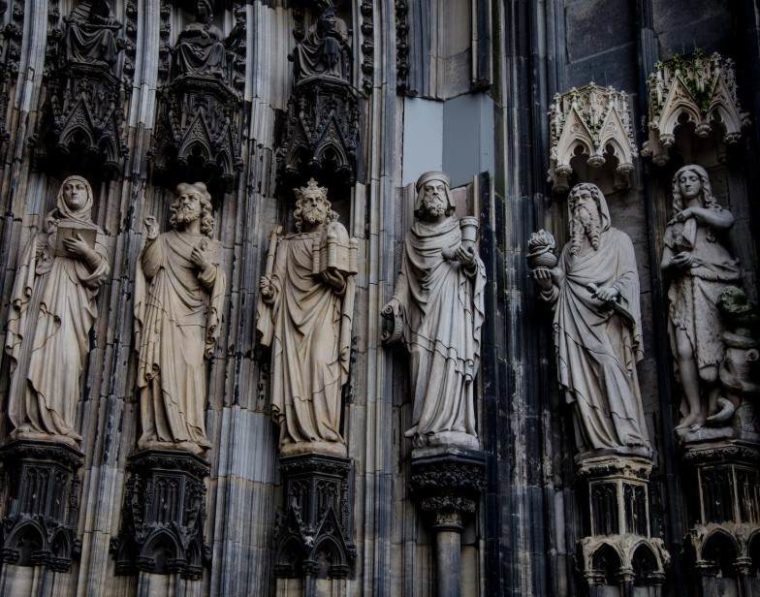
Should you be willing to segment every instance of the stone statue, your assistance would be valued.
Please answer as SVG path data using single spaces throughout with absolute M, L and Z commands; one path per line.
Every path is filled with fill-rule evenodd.
M 308 78 L 318 76 L 334 78 L 349 82 L 351 74 L 351 50 L 348 29 L 344 20 L 337 16 L 335 9 L 330 6 L 323 11 L 315 24 L 310 27 L 303 39 L 299 42 L 290 58 L 294 63 L 294 74 L 296 83 Z
M 66 19 L 65 40 L 66 58 L 69 63 L 79 63 L 112 67 L 116 61 L 119 50 L 116 36 L 122 25 L 115 19 L 111 17 L 111 12 L 106 0 L 85 0 L 75 7 Z
M 57 206 L 46 217 L 43 231 L 32 238 L 22 254 L 12 294 L 5 349 L 10 358 L 11 384 L 9 395 L 8 413 L 13 429 L 10 438 L 53 440 L 78 448 L 81 437 L 76 429 L 77 406 L 82 393 L 81 379 L 90 347 L 89 333 L 97 317 L 96 298 L 110 271 L 106 249 L 102 243 L 102 231 L 91 219 L 93 192 L 87 180 L 79 176 L 70 176 L 64 180 L 57 195 Z
M 688 165 L 679 169 L 673 177 L 673 205 L 675 214 L 668 224 L 665 233 L 661 268 L 669 279 L 669 333 L 678 377 L 683 390 L 682 418 L 676 429 L 698 430 L 717 406 L 717 399 L 720 392 L 719 369 L 724 357 L 723 329 L 718 304 L 722 291 L 740 282 L 740 269 L 724 244 L 724 235 L 733 224 L 733 214 L 720 206 L 713 195 L 708 174 L 701 166 Z
M 321 453 L 346 457 L 346 446 L 340 431 L 342 387 L 348 379 L 350 358 L 352 319 L 354 305 L 357 243 L 340 223 L 327 198 L 327 190 L 311 179 L 304 188 L 294 189 L 297 199 L 293 215 L 297 232 L 283 236 L 279 228 L 271 235 L 265 274 L 260 281 L 257 328 L 262 346 L 271 347 L 271 400 L 273 415 L 280 427 L 280 455 L 300 453 Z
M 160 234 L 155 218 L 150 216 L 145 219 L 147 240 L 138 264 L 135 294 L 135 344 L 139 351 L 137 377 L 140 399 L 142 432 L 138 442 L 138 449 L 177 449 L 199 454 L 211 446 L 205 432 L 204 413 L 207 390 L 205 360 L 213 356 L 219 337 L 225 288 L 225 277 L 221 267 L 221 244 L 211 238 L 214 222 L 210 195 L 203 183 L 183 183 L 177 186 L 177 196 L 170 208 L 171 231 Z
M 219 77 L 223 79 L 227 78 L 226 63 L 226 53 L 221 30 L 213 24 L 213 12 L 210 0 L 198 0 L 196 4 L 196 22 L 189 24 L 179 35 L 173 51 L 174 57 L 174 78 L 183 75 L 194 75 Z
M 383 314 L 390 328 L 385 335 L 386 343 L 401 340 L 410 354 L 411 384 L 413 395 L 413 425 L 404 434 L 412 439 L 415 448 L 454 445 L 472 449 L 480 449 L 475 426 L 475 397 L 474 380 L 479 369 L 481 330 L 484 319 L 485 268 L 475 249 L 474 243 L 477 230 L 477 218 L 454 218 L 454 206 L 450 193 L 448 176 L 441 172 L 426 172 L 416 182 L 415 221 L 406 237 L 400 274 L 397 279 L 393 297 L 383 309 Z
M 540 289 L 542 300 L 554 305 L 554 338 L 559 382 L 568 403 L 572 404 L 576 438 L 580 451 L 611 450 L 621 453 L 647 455 L 651 454 L 635 364 L 643 357 L 639 299 L 639 280 L 632 242 L 626 234 L 612 227 L 608 207 L 604 196 L 596 185 L 584 183 L 574 186 L 569 195 L 570 240 L 564 247 L 558 262 L 540 249 L 540 245 L 553 244 L 554 239 L 542 230 L 530 243 L 533 276 Z

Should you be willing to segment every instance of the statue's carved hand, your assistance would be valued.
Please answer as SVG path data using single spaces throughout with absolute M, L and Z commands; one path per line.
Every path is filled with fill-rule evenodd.
M 538 267 L 532 270 L 532 274 L 535 281 L 541 290 L 547 291 L 551 289 L 554 283 L 553 281 L 552 272 L 549 268 L 545 267 Z
M 456 259 L 466 267 L 471 267 L 475 262 L 475 252 L 464 248 L 461 244 L 457 248 L 455 253 Z
M 154 216 L 148 216 L 144 218 L 144 223 L 146 230 L 146 235 L 148 240 L 154 240 L 158 237 L 159 233 L 159 229 L 157 221 Z
M 346 286 L 346 281 L 344 275 L 337 270 L 331 268 L 326 270 L 322 274 L 322 278 L 332 289 L 336 294 L 341 295 L 345 292 Z
M 191 262 L 201 271 L 205 271 L 211 267 L 205 248 L 201 245 L 195 246 L 192 250 L 190 257 Z
M 689 251 L 683 251 L 678 253 L 672 257 L 671 262 L 674 266 L 683 269 L 687 269 L 696 265 L 697 263 L 696 259 Z
M 598 299 L 605 302 L 611 302 L 615 301 L 619 298 L 620 294 L 619 290 L 614 287 L 601 287 L 596 290 L 594 296 Z
M 94 252 L 78 233 L 75 233 L 73 238 L 67 238 L 63 240 L 64 247 L 71 256 L 83 260 L 88 260 L 92 258 Z
M 272 303 L 274 300 L 275 291 L 270 277 L 266 276 L 261 276 L 259 283 L 259 288 L 262 299 L 265 303 Z

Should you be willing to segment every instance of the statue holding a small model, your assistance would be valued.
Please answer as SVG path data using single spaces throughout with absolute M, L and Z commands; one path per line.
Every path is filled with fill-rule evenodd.
M 396 282 L 393 297 L 382 311 L 387 325 L 384 342 L 402 341 L 410 355 L 411 385 L 413 396 L 412 426 L 405 433 L 413 442 L 415 448 L 456 446 L 476 450 L 480 447 L 475 424 L 475 380 L 480 364 L 481 330 L 484 318 L 485 267 L 475 249 L 477 219 L 473 217 L 455 218 L 448 176 L 441 172 L 426 172 L 416 182 L 415 221 L 407 235 L 403 252 L 401 270 Z
M 79 176 L 70 176 L 64 180 L 58 193 L 56 207 L 46 216 L 42 232 L 33 236 L 21 257 L 12 294 L 5 348 L 11 363 L 11 385 L 9 393 L 8 413 L 13 429 L 10 435 L 15 439 L 37 439 L 61 442 L 77 448 L 81 439 L 76 422 L 77 407 L 82 393 L 81 379 L 90 347 L 90 331 L 97 317 L 96 299 L 100 288 L 108 278 L 110 269 L 102 231 L 92 220 L 93 192 L 87 180 Z
M 262 345 L 271 348 L 271 401 L 273 414 L 280 427 L 280 453 L 284 456 L 302 453 L 317 453 L 346 457 L 346 444 L 341 433 L 342 389 L 348 379 L 350 358 L 352 321 L 355 291 L 357 241 L 349 237 L 327 198 L 327 191 L 311 178 L 305 187 L 294 189 L 297 199 L 293 216 L 296 232 L 283 235 L 280 227 L 271 234 L 265 273 L 260 280 L 257 327 Z

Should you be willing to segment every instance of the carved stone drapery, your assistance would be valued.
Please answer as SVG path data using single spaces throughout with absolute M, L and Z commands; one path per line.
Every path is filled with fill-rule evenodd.
M 733 61 L 717 53 L 707 56 L 703 53 L 698 52 L 689 57 L 676 56 L 666 61 L 658 63 L 648 79 L 649 97 L 648 138 L 642 149 L 642 155 L 652 158 L 655 164 L 663 166 L 669 159 L 668 149 L 675 143 L 675 129 L 684 121 L 695 125 L 695 134 L 700 137 L 709 137 L 714 131 L 720 139 L 728 144 L 736 143 L 741 137 L 743 128 L 749 125 L 749 115 L 742 111 L 739 101 Z
M 551 136 L 549 180 L 552 184 L 555 192 L 567 192 L 573 168 L 571 162 L 579 153 L 587 157 L 586 163 L 593 168 L 601 168 L 612 156 L 617 162 L 615 169 L 615 188 L 624 188 L 630 186 L 630 175 L 633 170 L 633 162 L 638 154 L 631 124 L 631 111 L 627 94 L 610 87 L 604 87 L 591 83 L 578 89 L 574 88 L 563 94 L 556 94 L 549 111 Z
M 160 574 L 179 573 L 183 578 L 199 579 L 204 568 L 210 564 L 211 550 L 204 542 L 203 531 L 206 507 L 206 489 L 204 480 L 209 474 L 209 464 L 197 456 L 183 452 L 161 451 L 141 451 L 129 458 L 127 469 L 129 476 L 126 486 L 120 533 L 112 540 L 111 550 L 116 562 L 116 574 L 132 574 L 138 571 Z
M 61 25 L 52 25 L 46 69 L 47 95 L 40 127 L 36 139 L 36 156 L 44 168 L 57 172 L 74 169 L 108 177 L 118 176 L 126 153 L 126 146 L 122 137 L 123 121 L 122 111 L 126 96 L 125 88 L 117 75 L 117 61 L 125 45 L 120 35 L 123 26 L 111 17 L 107 2 L 96 0 L 78 5 Z
M 578 546 L 581 570 L 590 587 L 619 587 L 622 591 L 635 585 L 653 587 L 657 596 L 664 579 L 670 557 L 661 539 L 650 536 L 648 481 L 653 466 L 650 459 L 636 456 L 600 455 L 592 457 L 576 458 L 578 475 L 583 483 L 583 512 L 588 535 L 580 540 Z
M 5 515 L 2 520 L 2 562 L 23 566 L 41 565 L 58 572 L 69 571 L 73 559 L 78 559 L 81 543 L 75 534 L 79 500 L 79 483 L 77 472 L 83 461 L 83 455 L 77 450 L 68 446 L 41 441 L 20 440 L 11 442 L 0 448 L 0 460 L 3 464 L 3 486 Z
M 284 487 L 284 509 L 278 515 L 274 533 L 275 553 L 275 575 L 284 578 L 301 577 L 312 583 L 317 578 L 342 578 L 350 575 L 356 555 L 356 549 L 353 542 L 352 505 L 352 476 L 353 466 L 350 459 L 322 455 L 307 454 L 280 458 L 280 466 Z

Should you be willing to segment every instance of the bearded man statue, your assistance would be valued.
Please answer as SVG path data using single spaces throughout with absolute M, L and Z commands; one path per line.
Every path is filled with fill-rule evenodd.
M 570 241 L 564 246 L 556 268 L 536 267 L 532 274 L 541 291 L 541 298 L 555 307 L 553 323 L 558 379 L 567 401 L 572 405 L 576 439 L 580 452 L 610 450 L 623 454 L 652 455 L 643 413 L 643 408 L 635 364 L 643 357 L 639 295 L 639 281 L 633 245 L 628 235 L 612 227 L 608 207 L 604 196 L 596 185 L 582 182 L 572 189 L 569 196 Z
M 177 186 L 177 196 L 171 206 L 170 231 L 160 234 L 155 218 L 150 216 L 145 219 L 147 239 L 139 261 L 135 294 L 135 332 L 138 355 L 137 385 L 140 395 L 141 434 L 138 440 L 138 449 L 176 449 L 200 455 L 211 446 L 206 434 L 204 417 L 207 389 L 205 361 L 213 357 L 219 337 L 225 287 L 225 276 L 221 266 L 221 244 L 212 238 L 214 220 L 210 195 L 204 183 L 183 183 Z
M 349 238 L 327 198 L 327 190 L 311 178 L 305 187 L 294 190 L 297 199 L 293 216 L 296 231 L 283 236 L 279 228 L 271 235 L 265 275 L 260 278 L 257 326 L 261 345 L 271 348 L 271 402 L 273 415 L 280 428 L 280 455 L 285 456 L 302 453 L 317 453 L 341 457 L 346 457 L 346 445 L 341 430 L 342 388 L 348 380 L 355 287 L 357 241 Z

